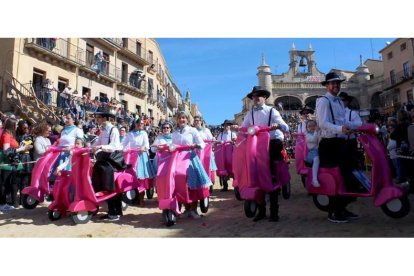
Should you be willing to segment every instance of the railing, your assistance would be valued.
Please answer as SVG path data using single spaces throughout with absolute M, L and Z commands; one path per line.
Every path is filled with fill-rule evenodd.
M 60 38 L 26 38 L 25 42 L 25 46 L 32 45 L 36 45 L 48 51 L 75 62 L 80 64 L 81 57 L 81 53 L 85 51 L 81 48 L 71 43 L 67 40 Z
M 106 40 L 112 43 L 121 48 L 123 47 L 123 43 L 122 38 L 103 38 Z
M 393 77 L 385 78 L 384 79 L 384 84 L 383 89 L 386 90 L 390 89 L 408 80 L 409 80 L 413 79 L 414 75 L 414 66 L 405 71 L 400 71 L 396 73 Z
M 117 80 L 117 81 L 121 81 L 121 77 L 122 75 L 118 72 L 121 72 L 120 68 L 117 67 L 113 64 L 106 60 L 103 60 L 102 63 L 98 64 L 95 63 L 95 59 L 93 54 L 84 50 L 80 55 L 79 63 L 84 66 L 96 72 L 99 71 L 99 74 L 110 77 Z
M 123 48 L 127 50 L 136 55 L 142 59 L 148 62 L 147 57 L 146 49 L 141 46 L 138 49 L 137 46 L 137 41 L 134 39 L 128 38 L 127 40 L 127 44 L 124 43 Z

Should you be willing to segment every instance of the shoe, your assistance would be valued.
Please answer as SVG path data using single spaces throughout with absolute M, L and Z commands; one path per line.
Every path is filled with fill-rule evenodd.
M 105 215 L 100 217 L 101 220 L 115 221 L 119 221 L 120 219 L 120 215 L 111 215 L 107 214 Z
M 259 212 L 253 220 L 253 222 L 256 222 L 264 218 L 266 218 L 266 210 L 264 206 L 263 207 L 259 206 Z
M 317 180 L 313 180 L 312 182 L 312 186 L 316 188 L 319 187 L 320 187 L 320 185 L 318 181 Z
M 201 217 L 196 210 L 192 210 L 190 213 L 190 214 L 193 219 L 197 219 L 201 218 Z
M 328 215 L 328 220 L 334 223 L 347 223 L 348 221 L 344 216 L 338 215 L 334 213 L 332 213 Z
M 182 218 L 188 218 L 192 215 L 191 214 L 190 210 L 186 210 L 179 216 Z
M 13 206 L 6 204 L 0 206 L 0 211 L 5 212 L 12 210 L 16 210 L 15 209 Z
M 349 219 L 354 220 L 359 218 L 359 215 L 356 214 L 349 211 L 345 209 L 343 212 L 343 216 L 347 219 Z

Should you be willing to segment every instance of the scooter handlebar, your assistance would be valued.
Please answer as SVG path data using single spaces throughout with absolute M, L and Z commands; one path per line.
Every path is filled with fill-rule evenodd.
M 379 129 L 377 125 L 375 124 L 363 124 L 355 129 L 354 131 L 357 132 L 371 134 L 375 135 L 376 134 L 379 132 Z
M 254 126 L 245 127 L 241 127 L 240 126 L 239 131 L 246 132 L 251 135 L 253 135 L 257 133 L 264 132 L 272 131 L 273 129 L 272 127 L 266 126 L 256 126 L 252 125 Z

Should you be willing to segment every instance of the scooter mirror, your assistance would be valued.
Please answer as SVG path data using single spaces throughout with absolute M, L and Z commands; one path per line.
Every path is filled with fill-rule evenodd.
M 176 150 L 176 146 L 173 144 L 169 144 L 169 146 L 168 147 L 170 152 L 172 152 Z
M 249 135 L 254 135 L 256 132 L 256 128 L 254 127 L 249 127 L 247 132 L 248 132 Z

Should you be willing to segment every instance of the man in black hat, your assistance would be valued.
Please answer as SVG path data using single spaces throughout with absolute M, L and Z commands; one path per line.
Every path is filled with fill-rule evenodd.
M 341 84 L 344 80 L 335 73 L 331 72 L 326 75 L 326 79 L 320 83 L 327 88 L 327 94 L 318 98 L 316 102 L 316 117 L 320 132 L 321 139 L 319 146 L 320 167 L 334 167 L 339 166 L 342 174 L 346 179 L 345 175 L 348 175 L 352 172 L 348 172 L 344 163 L 344 156 L 348 154 L 344 151 L 344 138 L 351 133 L 350 128 L 346 123 L 345 116 L 345 107 L 338 95 Z M 332 222 L 339 223 L 348 222 L 348 219 L 357 218 L 356 215 L 345 209 L 346 205 L 351 201 L 350 198 L 338 196 L 331 196 L 328 214 L 328 220 Z
M 278 111 L 274 108 L 265 104 L 266 99 L 270 96 L 270 92 L 264 89 L 259 86 L 255 86 L 247 96 L 249 99 L 253 100 L 253 109 L 247 113 L 241 126 L 244 127 L 248 127 L 253 125 L 258 126 L 271 126 L 273 130 L 270 133 L 269 156 L 270 156 L 271 170 L 272 177 L 275 177 L 273 162 L 277 160 L 283 160 L 283 155 L 282 155 L 284 135 L 283 132 L 289 131 L 289 127 L 285 122 Z M 270 216 L 269 221 L 279 221 L 278 210 L 279 209 L 278 202 L 278 196 L 279 190 L 269 193 L 270 205 Z M 265 202 L 263 205 L 259 205 L 259 212 L 253 220 L 255 222 L 266 217 L 266 213 Z
M 219 141 L 223 142 L 232 141 L 236 141 L 237 137 L 236 132 L 235 134 L 232 130 L 231 132 L 231 126 L 235 124 L 234 121 L 229 120 L 225 120 L 222 125 L 223 126 L 223 130 L 217 135 L 216 140 Z M 229 177 L 227 176 L 222 176 L 224 177 L 219 177 L 223 180 L 219 182 L 221 183 L 223 187 L 222 187 L 221 191 L 228 191 L 228 181 Z
M 110 119 L 116 118 L 114 115 L 104 111 L 105 112 L 98 112 L 94 113 L 97 124 L 102 128 L 99 136 L 93 144 L 93 149 L 96 154 L 97 161 L 93 167 L 92 182 L 95 192 L 102 191 L 109 191 L 111 192 L 115 190 L 114 172 L 118 169 L 124 169 L 125 165 L 123 162 L 123 157 L 119 160 L 113 160 L 110 154 L 122 149 L 122 146 L 120 142 L 120 137 L 118 129 L 112 125 Z M 118 221 L 122 215 L 122 198 L 121 194 L 119 194 L 107 200 L 108 206 L 108 214 L 100 218 L 107 219 L 111 221 Z

